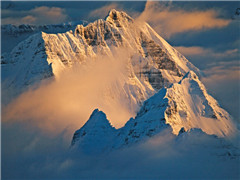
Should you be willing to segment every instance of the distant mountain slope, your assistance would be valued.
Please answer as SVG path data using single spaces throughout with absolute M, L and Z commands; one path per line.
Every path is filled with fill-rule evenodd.
M 52 33 L 63 33 L 70 30 L 75 29 L 76 25 L 81 24 L 85 25 L 88 23 L 85 21 L 79 21 L 77 22 L 72 22 L 59 24 L 53 25 L 38 25 L 40 26 L 34 25 L 30 25 L 26 24 L 18 25 L 19 26 L 9 24 L 5 25 L 1 25 L 1 41 L 2 45 L 1 50 L 2 53 L 8 53 L 16 46 L 22 41 L 26 39 L 30 36 L 39 32 Z

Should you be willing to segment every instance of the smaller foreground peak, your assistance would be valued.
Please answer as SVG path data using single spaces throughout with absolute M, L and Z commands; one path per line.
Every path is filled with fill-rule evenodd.
M 99 110 L 100 109 L 95 109 L 92 113 L 88 121 L 90 122 L 94 121 L 98 122 L 96 121 L 104 121 L 108 122 L 106 115 L 104 112 Z

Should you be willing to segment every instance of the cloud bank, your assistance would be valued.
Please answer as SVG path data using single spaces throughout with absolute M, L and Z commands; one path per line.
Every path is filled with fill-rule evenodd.
M 4 134 L 2 161 L 2 178 L 17 179 L 21 178 L 30 179 L 114 179 L 170 179 L 192 179 L 197 178 L 204 179 L 208 178 L 213 179 L 224 179 L 239 178 L 238 169 L 238 164 L 239 160 L 236 158 L 231 159 L 225 155 L 226 151 L 217 143 L 213 139 L 206 136 L 192 136 L 182 141 L 181 139 L 175 139 L 174 135 L 169 131 L 165 131 L 147 141 L 128 148 L 100 155 L 90 156 L 69 150 L 69 142 L 66 141 L 61 133 L 56 137 L 50 137 L 34 129 L 27 132 L 25 127 L 27 123 L 21 123 L 15 126 L 4 126 L 3 136 Z
M 177 9 L 171 10 L 171 4 L 166 5 L 166 3 L 160 2 L 153 2 L 147 1 L 146 5 L 144 10 L 138 18 L 139 19 L 147 22 L 161 35 L 166 38 L 168 38 L 176 34 L 184 32 L 193 31 L 198 31 L 210 29 L 215 28 L 221 28 L 227 26 L 230 22 L 230 20 L 223 19 L 218 17 L 219 16 L 218 12 L 212 9 L 207 10 L 203 11 L 198 10 L 192 11 L 188 11 L 181 9 Z
M 37 88 L 31 89 L 25 92 L 15 99 L 3 109 L 3 114 L 2 118 L 3 122 L 12 123 L 24 121 L 39 128 L 43 131 L 51 134 L 55 134 L 65 130 L 69 133 L 69 137 L 71 137 L 73 132 L 81 127 L 89 118 L 94 109 L 98 108 L 106 113 L 112 125 L 118 128 L 124 125 L 129 118 L 135 115 L 135 109 L 129 108 L 129 99 L 119 97 L 120 95 L 117 91 L 124 91 L 124 82 L 128 75 L 126 67 L 129 56 L 127 51 L 121 51 L 119 48 L 117 53 L 111 57 L 98 55 L 95 59 L 87 59 L 86 64 L 76 65 L 72 68 L 62 73 L 55 81 L 45 82 Z

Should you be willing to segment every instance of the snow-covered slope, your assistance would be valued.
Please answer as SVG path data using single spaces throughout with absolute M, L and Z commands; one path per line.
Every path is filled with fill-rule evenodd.
M 22 87 L 25 85 L 33 84 L 34 82 L 39 81 L 42 79 L 49 77 L 52 75 L 52 71 L 50 63 L 46 62 L 47 56 L 45 49 L 44 42 L 40 33 L 38 33 L 32 36 L 31 36 L 26 40 L 22 42 L 16 47 L 12 50 L 11 54 L 6 58 L 1 60 L 3 61 L 2 62 L 3 80 L 7 79 L 9 85 L 13 84 L 18 87 Z
M 8 53 L 16 46 L 22 41 L 26 39 L 30 36 L 39 32 L 52 33 L 63 33 L 67 31 L 75 29 L 76 26 L 80 24 L 86 25 L 88 23 L 85 21 L 80 21 L 76 22 L 71 22 L 59 24 L 51 25 L 39 25 L 41 26 L 24 24 L 18 26 L 10 24 L 5 25 L 1 25 L 1 41 L 2 45 L 1 50 L 2 53 Z
M 206 89 L 197 76 L 194 72 L 190 71 L 183 78 L 179 83 L 174 83 L 167 91 L 165 98 L 167 97 L 169 106 L 166 112 L 167 116 L 165 117 L 168 124 L 170 124 L 173 129 L 173 133 L 176 135 L 183 126 L 187 130 L 193 128 L 199 128 L 208 134 L 214 134 L 220 136 L 226 136 L 230 135 L 233 131 L 233 125 L 230 117 L 228 113 L 220 107 L 215 99 L 207 93 Z
M 111 131 L 111 135 L 106 135 L 106 139 L 112 138 L 112 141 L 105 144 L 103 149 L 108 150 L 125 146 L 128 146 L 153 136 L 161 132 L 162 130 L 170 128 L 173 134 L 177 135 L 182 132 L 197 128 L 209 135 L 214 135 L 221 137 L 230 136 L 234 131 L 234 127 L 230 118 L 229 114 L 218 105 L 215 99 L 208 95 L 204 86 L 199 80 L 196 74 L 192 71 L 189 71 L 179 83 L 175 83 L 168 88 L 163 88 L 153 96 L 147 100 L 146 100 L 135 118 L 131 118 L 125 125 L 125 126 L 119 129 Z M 86 126 L 83 127 L 74 134 L 72 146 L 77 146 L 88 151 L 86 146 L 81 143 L 81 136 L 77 133 L 84 130 L 85 140 L 88 136 L 93 136 L 91 129 L 86 129 Z M 96 138 L 100 136 L 104 138 L 101 130 L 101 134 L 93 133 Z
M 24 41 L 18 44 L 12 51 L 12 52 L 1 59 L 2 83 L 2 94 L 4 94 L 2 103 L 6 103 L 14 97 L 21 93 L 29 87 L 37 82 L 40 82 L 41 80 L 53 77 L 52 65 L 47 60 L 47 55 L 45 49 L 44 42 L 42 38 L 41 33 L 38 33 L 32 36 L 31 36 Z
M 163 87 L 168 87 L 173 83 L 178 82 L 187 71 L 192 70 L 199 74 L 199 70 L 195 67 L 156 33 L 147 23 L 143 23 L 136 22 L 124 12 L 119 12 L 113 9 L 109 13 L 105 20 L 100 19 L 86 26 L 78 25 L 74 31 L 69 31 L 65 33 L 50 34 L 42 32 L 36 35 L 30 37 L 16 46 L 10 53 L 2 57 L 3 80 L 6 89 L 10 87 L 21 92 L 30 86 L 51 75 L 57 79 L 66 68 L 68 69 L 77 65 L 85 65 L 101 56 L 114 60 L 122 61 L 128 73 L 122 73 L 113 85 L 107 88 L 105 96 L 109 97 L 111 93 L 113 98 L 126 99 L 133 113 L 141 103 Z
M 101 152 L 105 151 L 105 149 L 113 140 L 114 142 L 114 137 L 113 135 L 116 130 L 115 128 L 111 126 L 111 125 L 108 119 L 107 121 L 106 115 L 102 112 L 97 109 L 95 110 L 94 110 L 88 121 L 80 130 L 76 131 L 73 138 L 72 145 L 73 146 L 77 143 L 81 143 L 81 146 L 86 147 L 83 149 L 87 151 L 84 152 Z M 95 135 L 97 134 L 98 136 Z

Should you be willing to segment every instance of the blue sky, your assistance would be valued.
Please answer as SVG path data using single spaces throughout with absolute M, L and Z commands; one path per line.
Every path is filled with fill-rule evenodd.
M 86 20 L 90 22 L 100 18 L 104 18 L 110 9 L 114 8 L 118 10 L 124 10 L 130 15 L 135 18 L 140 18 L 148 22 L 158 33 L 183 54 L 195 65 L 202 70 L 205 75 L 202 80 L 207 87 L 209 92 L 219 101 L 220 105 L 226 109 L 234 118 L 235 120 L 239 121 L 240 117 L 239 93 L 240 87 L 239 79 L 240 75 L 239 57 L 240 43 L 240 20 L 233 20 L 232 17 L 235 14 L 236 8 L 240 7 L 240 3 L 236 1 L 234 2 L 182 2 L 147 2 L 143 1 L 123 2 L 112 1 L 104 2 L 81 1 L 67 2 L 63 1 L 47 2 L 18 2 L 2 2 L 2 24 L 51 24 L 55 24 L 72 21 Z

